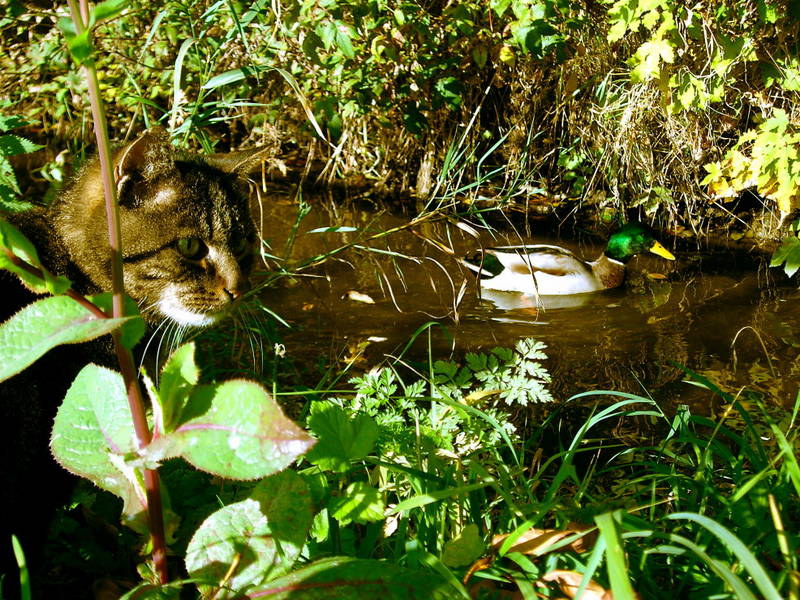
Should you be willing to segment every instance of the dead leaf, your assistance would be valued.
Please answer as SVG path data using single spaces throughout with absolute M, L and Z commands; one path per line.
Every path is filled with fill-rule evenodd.
M 518 552 L 533 556 L 539 556 L 549 551 L 550 547 L 566 537 L 591 529 L 593 527 L 577 523 L 569 523 L 566 529 L 561 530 L 532 528 L 528 531 L 522 534 L 508 550 L 508 552 Z M 585 552 L 593 546 L 597 536 L 595 531 L 576 540 L 563 548 L 571 549 L 577 552 Z M 493 536 L 492 547 L 495 551 L 499 551 L 508 534 Z
M 583 579 L 583 574 L 575 571 L 561 570 L 554 570 L 541 577 L 539 581 L 551 582 L 556 584 L 564 594 L 573 599 L 578 590 Z M 592 580 L 586 586 L 581 596 L 581 600 L 613 600 L 613 594 Z
M 375 302 L 369 295 L 353 290 L 347 291 L 346 297 L 350 300 L 367 304 L 375 304 Z

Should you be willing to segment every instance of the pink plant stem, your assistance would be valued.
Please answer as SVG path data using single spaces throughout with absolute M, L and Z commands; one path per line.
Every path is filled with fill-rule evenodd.
M 111 154 L 109 144 L 104 107 L 100 94 L 99 85 L 93 60 L 90 56 L 81 67 L 87 82 L 96 135 L 102 180 L 105 194 L 110 249 L 112 260 L 112 313 L 114 317 L 124 317 L 124 286 L 122 262 L 121 230 Z M 153 565 L 160 583 L 165 584 L 169 582 L 166 554 L 162 505 L 159 476 L 156 470 L 144 469 L 144 480 L 147 499 L 148 522 L 153 546 Z M 113 333 L 116 352 L 128 395 L 129 405 L 139 448 L 144 448 L 150 443 L 152 436 L 148 425 L 143 397 L 131 351 L 122 345 L 119 330 Z M 80 12 L 74 0 L 68 0 L 73 22 L 79 35 L 85 28 L 84 23 L 88 21 L 89 9 L 88 0 L 81 0 Z

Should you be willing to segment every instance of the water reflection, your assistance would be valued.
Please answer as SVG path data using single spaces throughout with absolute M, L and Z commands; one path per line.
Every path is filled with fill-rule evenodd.
M 537 230 L 495 238 L 484 230 L 478 240 L 448 221 L 424 222 L 412 228 L 375 238 L 374 234 L 407 224 L 408 218 L 383 210 L 329 204 L 316 206 L 296 228 L 297 204 L 287 201 L 273 201 L 263 207 L 264 234 L 279 261 L 268 261 L 267 271 L 273 274 L 280 265 L 296 266 L 354 241 L 357 246 L 337 253 L 311 268 L 301 268 L 295 276 L 279 278 L 263 291 L 262 300 L 292 326 L 282 334 L 290 356 L 312 361 L 322 354 L 335 361 L 362 352 L 362 365 L 374 365 L 386 356 L 398 356 L 416 330 L 432 320 L 444 326 L 450 335 L 437 328 L 419 338 L 405 355 L 410 360 L 424 358 L 430 351 L 437 358 L 508 345 L 530 335 L 547 343 L 554 395 L 561 398 L 594 388 L 652 394 L 665 402 L 708 403 L 711 395 L 680 383 L 684 375 L 675 363 L 737 381 L 746 379 L 752 366 L 771 361 L 772 402 L 791 401 L 800 383 L 800 369 L 793 364 L 800 341 L 800 305 L 796 289 L 768 281 L 771 276 L 782 282 L 781 273 L 769 273 L 762 257 L 743 249 L 710 251 L 678 247 L 675 264 L 643 256 L 632 259 L 625 288 L 598 293 L 537 299 L 514 294 L 478 290 L 474 275 L 442 249 L 442 245 L 463 257 L 480 244 L 558 243 L 583 256 L 595 256 L 602 250 L 602 241 L 552 239 Z M 356 227 L 357 232 L 310 232 L 331 226 Z

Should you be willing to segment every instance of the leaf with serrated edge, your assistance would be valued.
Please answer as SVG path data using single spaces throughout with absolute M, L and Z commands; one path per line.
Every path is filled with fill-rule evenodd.
M 23 370 L 51 349 L 62 344 L 83 342 L 106 334 L 127 322 L 130 318 L 112 319 L 102 319 L 95 316 L 86 308 L 71 298 L 64 296 L 54 296 L 41 299 L 25 307 L 0 326 L 0 355 L 4 358 L 0 363 L 0 382 Z
M 180 423 L 173 432 L 155 438 L 145 451 L 146 458 L 155 461 L 180 456 L 201 470 L 220 476 L 233 479 L 248 480 L 261 478 L 284 469 L 313 445 L 314 440 L 284 415 L 274 399 L 258 383 L 242 380 L 232 380 L 222 384 L 198 386 L 193 391 L 181 415 Z
M 223 580 L 231 564 L 238 560 L 236 567 L 226 584 L 226 589 L 220 590 L 214 597 L 220 600 L 237 597 L 289 571 L 303 548 L 313 518 L 308 485 L 295 471 L 287 470 L 265 479 L 254 488 L 247 499 L 224 507 L 211 515 L 200 525 L 189 543 L 186 554 L 186 568 L 192 578 L 208 582 L 219 582 Z M 217 589 L 214 585 L 199 585 L 203 597 L 211 597 Z
M 125 466 L 125 456 L 135 452 L 135 437 L 124 383 L 120 373 L 92 364 L 83 368 L 71 385 L 64 400 L 57 413 L 53 427 L 50 446 L 55 459 L 68 471 L 92 481 L 95 485 L 124 499 L 123 514 L 130 520 L 145 511 L 144 491 L 137 483 L 133 469 Z
M 308 421 L 309 427 L 319 438 L 317 446 L 308 454 L 308 460 L 324 470 L 344 472 L 349 468 L 351 461 L 363 459 L 371 452 L 379 432 L 375 421 L 367 415 L 357 415 L 352 419 L 338 406 L 328 403 L 315 403 Z

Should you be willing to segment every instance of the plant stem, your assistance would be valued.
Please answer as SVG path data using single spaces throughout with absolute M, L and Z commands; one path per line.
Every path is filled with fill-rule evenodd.
M 122 260 L 121 233 L 117 195 L 104 108 L 101 96 L 94 62 L 90 56 L 81 67 L 87 83 L 95 130 L 105 198 L 110 249 L 112 261 L 112 313 L 114 317 L 124 317 L 124 286 Z M 128 396 L 129 405 L 139 449 L 146 447 L 151 442 L 151 433 L 148 425 L 143 397 L 131 351 L 121 343 L 121 335 L 118 329 L 112 334 L 118 359 Z M 155 572 L 161 584 L 166 584 L 169 580 L 167 567 L 162 505 L 159 476 L 156 470 L 144 469 L 144 480 L 147 498 L 147 507 L 149 526 L 153 547 L 153 561 Z M 88 0 L 81 0 L 80 12 L 75 0 L 68 0 L 72 18 L 77 32 L 81 34 L 85 28 L 84 23 L 89 13 Z
M 41 269 L 27 262 L 13 254 L 10 250 L 4 248 L 2 249 L 6 256 L 15 266 L 24 270 L 36 277 L 41 279 L 45 279 L 45 272 Z M 69 288 L 64 294 L 74 300 L 94 314 L 97 318 L 108 318 L 109 316 L 98 307 L 85 297 Z

